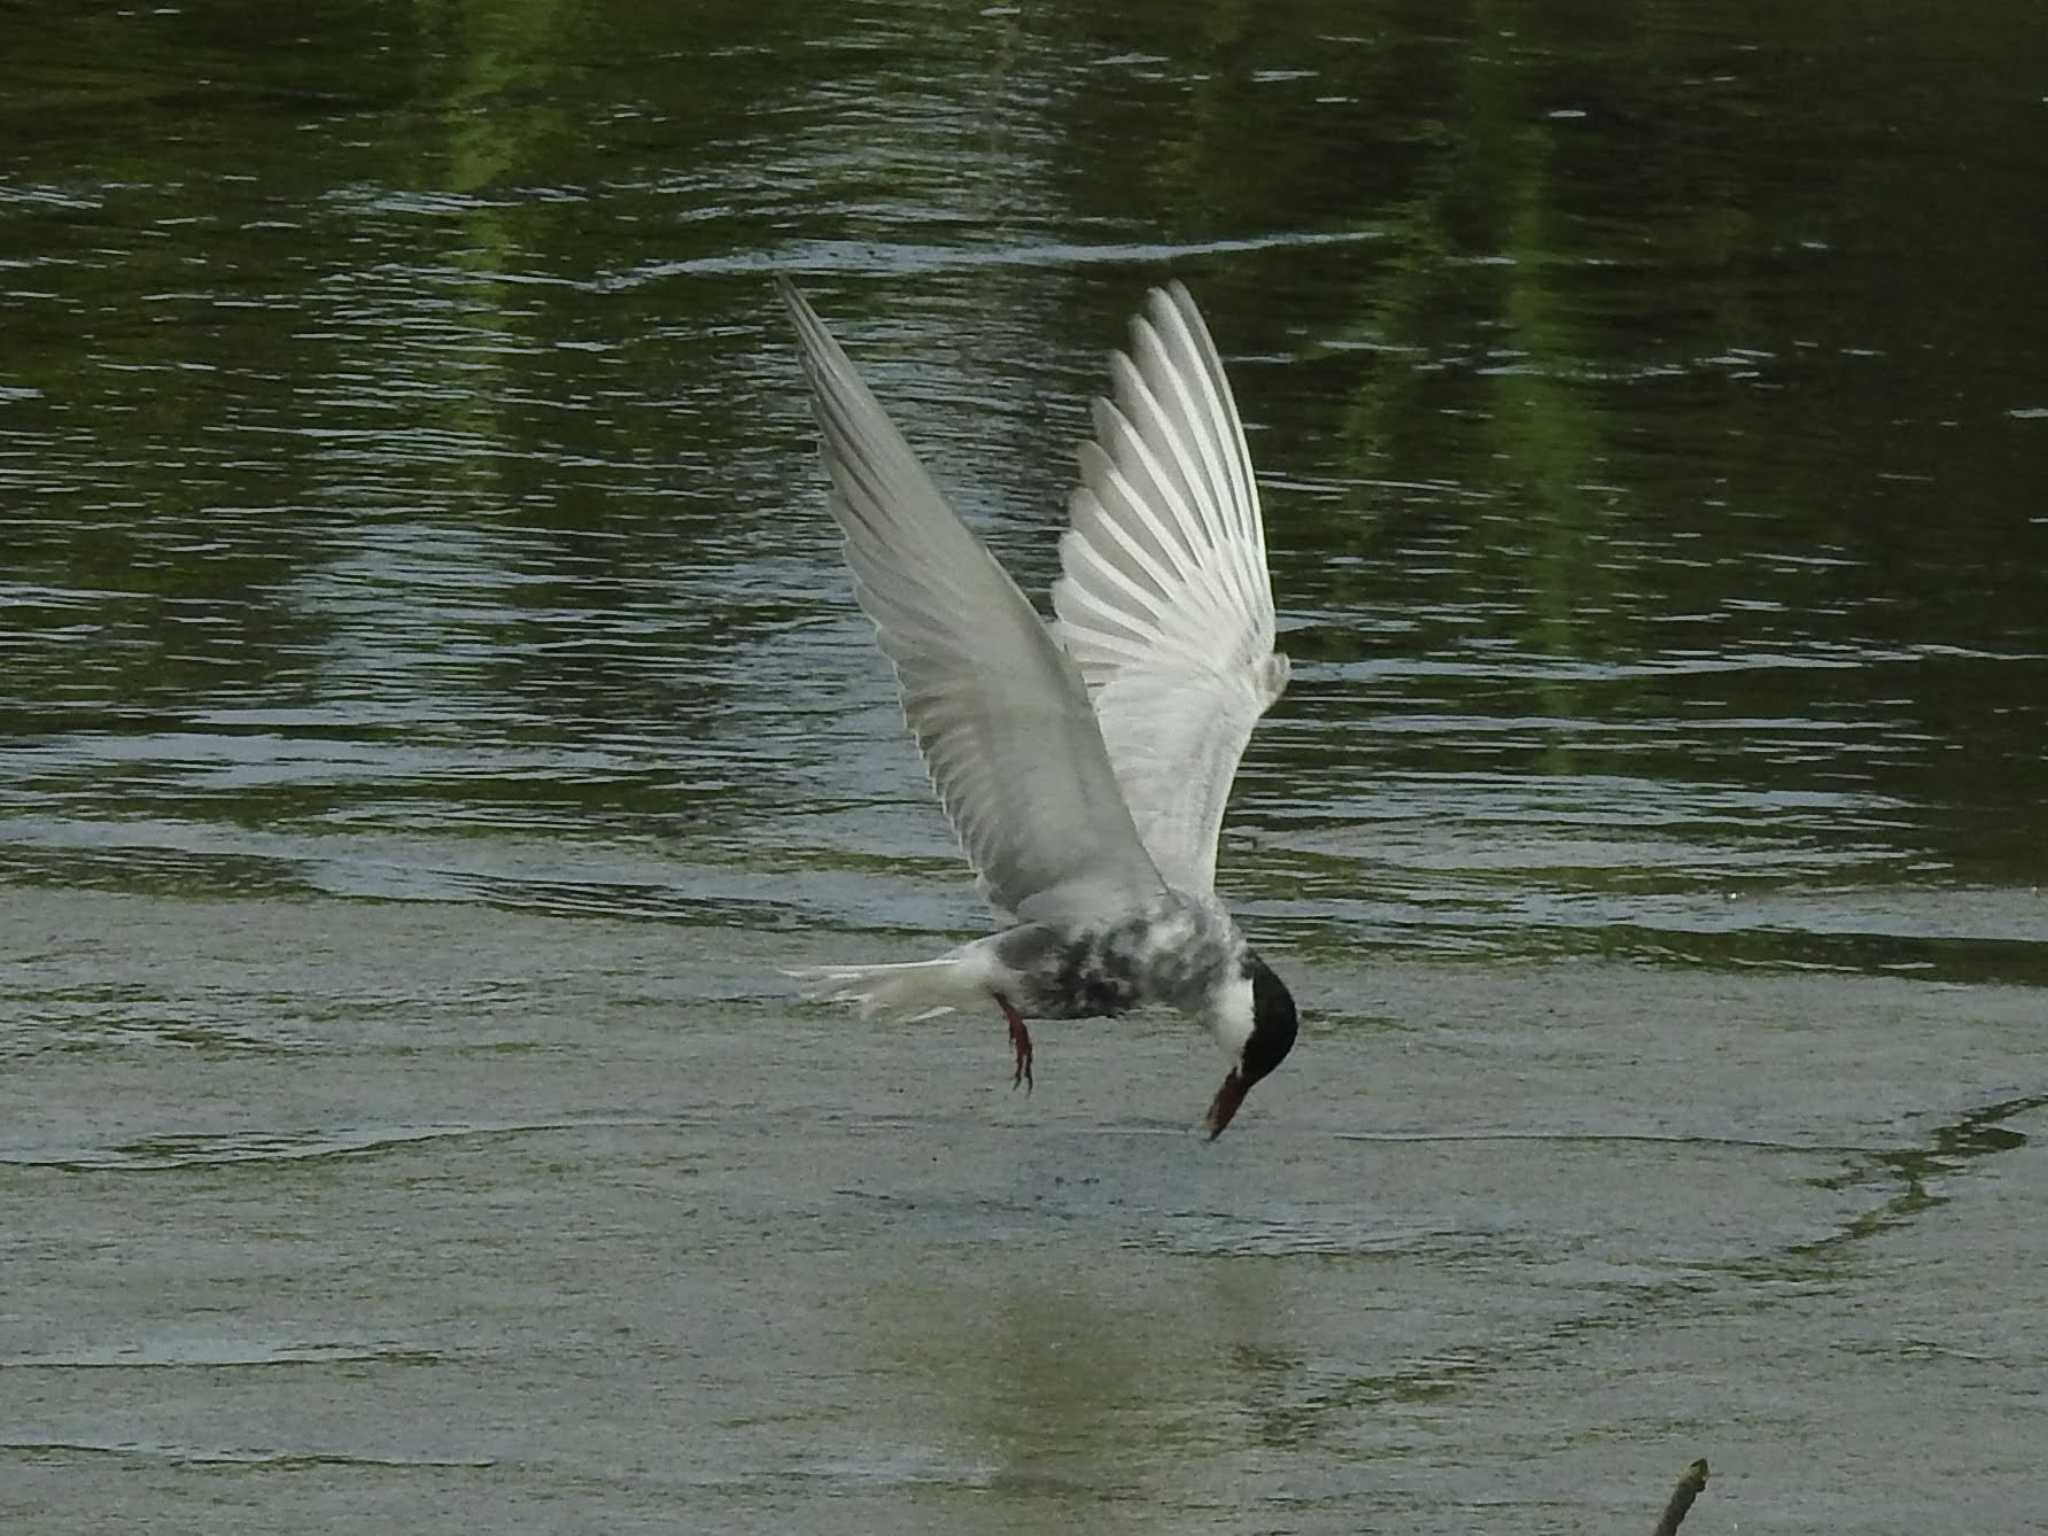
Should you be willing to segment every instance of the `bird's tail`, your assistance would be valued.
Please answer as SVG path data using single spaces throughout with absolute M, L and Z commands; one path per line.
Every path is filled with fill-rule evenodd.
M 988 995 L 967 973 L 955 955 L 927 961 L 860 965 L 845 964 L 804 967 L 783 972 L 802 983 L 802 995 L 809 1000 L 858 1003 L 863 1019 L 879 1015 L 919 1020 L 965 1007 Z

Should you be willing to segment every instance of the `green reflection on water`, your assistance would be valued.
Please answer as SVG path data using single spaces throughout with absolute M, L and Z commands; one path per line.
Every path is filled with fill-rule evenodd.
M 2011 129 L 2041 44 L 2012 8 L 1985 7 L 1941 35 L 1985 67 L 1967 94 L 1920 80 L 1920 24 L 1852 38 L 1807 18 L 1482 5 L 1450 17 L 1333 5 L 1003 9 L 908 3 L 830 18 L 790 5 L 673 8 L 500 3 L 357 12 L 304 25 L 166 12 L 108 52 L 106 16 L 54 16 L 22 30 L 4 65 L 18 136 L 0 237 L 10 277 L 0 493 L 13 516 L 0 720 L 48 754 L 7 781 L 12 802 L 74 823 L 16 869 L 62 879 L 64 837 L 156 815 L 322 836 L 438 818 L 484 837 L 513 817 L 581 835 L 678 836 L 695 861 L 801 869 L 812 806 L 851 807 L 820 865 L 868 858 L 923 879 L 947 840 L 900 804 L 921 794 L 816 509 L 801 403 L 759 274 L 781 261 L 821 270 L 864 360 L 1033 586 L 1043 588 L 1079 405 L 1140 287 L 1169 265 L 1192 279 L 1230 353 L 1271 492 L 1276 571 L 1303 675 L 1248 765 L 1238 821 L 1249 833 L 1336 828 L 1410 838 L 1412 903 L 1391 927 L 1315 904 L 1379 881 L 1357 847 L 1276 853 L 1325 863 L 1294 923 L 1323 943 L 1392 942 L 1482 888 L 1499 900 L 1483 949 L 1548 954 L 1559 944 L 1715 962 L 1916 963 L 1914 933 L 1823 934 L 1827 890 L 1945 883 L 2030 891 L 2044 865 L 2040 470 L 2032 238 L 2008 212 L 2041 151 Z M 1529 922 L 1561 897 L 1744 885 L 1815 892 L 1814 932 Z M 282 736 L 302 765 L 190 782 L 251 730 Z M 1606 783 L 1629 785 L 1602 855 L 1577 837 Z M 422 771 L 393 752 L 420 741 L 470 757 L 466 772 Z M 1626 834 L 1646 814 L 1696 857 L 1640 850 Z

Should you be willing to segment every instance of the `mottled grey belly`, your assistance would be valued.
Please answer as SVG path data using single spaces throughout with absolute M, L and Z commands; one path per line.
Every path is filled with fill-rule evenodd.
M 1025 924 L 1002 935 L 995 946 L 998 958 L 1021 978 L 1018 994 L 1009 1000 L 1026 1016 L 1048 1018 L 1111 1016 L 1148 1003 L 1195 1008 L 1231 963 L 1234 933 L 1202 909 L 1176 900 L 1101 929 L 1070 929 L 1044 923 Z

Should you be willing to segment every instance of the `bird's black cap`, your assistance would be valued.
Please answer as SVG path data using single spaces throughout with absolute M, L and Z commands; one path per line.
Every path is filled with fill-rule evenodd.
M 1247 1088 L 1270 1073 L 1290 1052 L 1298 1034 L 1298 1015 L 1294 1000 L 1282 980 L 1255 955 L 1247 952 L 1242 971 L 1252 982 L 1254 995 L 1254 1027 L 1242 1054 Z

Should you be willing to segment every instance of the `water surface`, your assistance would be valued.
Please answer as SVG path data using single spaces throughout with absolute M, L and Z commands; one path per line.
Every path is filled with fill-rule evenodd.
M 317 17 L 217 7 L 16 18 L 0 61 L 0 1225 L 0 1509 L 25 1529 L 453 1529 L 1506 1531 L 1646 1528 L 1686 1460 L 1716 1468 L 1687 1529 L 2011 1530 L 2036 1516 L 2042 1414 L 2048 683 L 2048 343 L 2029 208 L 2048 182 L 2048 47 L 2029 7 L 1989 4 L 1878 22 L 1842 7 L 1232 6 L 571 6 L 477 1 Z M 794 1003 L 777 968 L 819 958 L 916 958 L 983 926 L 839 564 L 771 273 L 796 274 L 1025 589 L 1045 592 L 1086 403 L 1147 284 L 1186 279 L 1227 355 L 1261 470 L 1292 688 L 1247 755 L 1222 856 L 1224 890 L 1309 1011 L 1301 1048 L 1214 1147 L 1190 1133 L 1220 1066 L 1173 1018 L 1045 1029 L 1035 1095 L 1012 1095 L 998 1020 L 878 1028 Z

